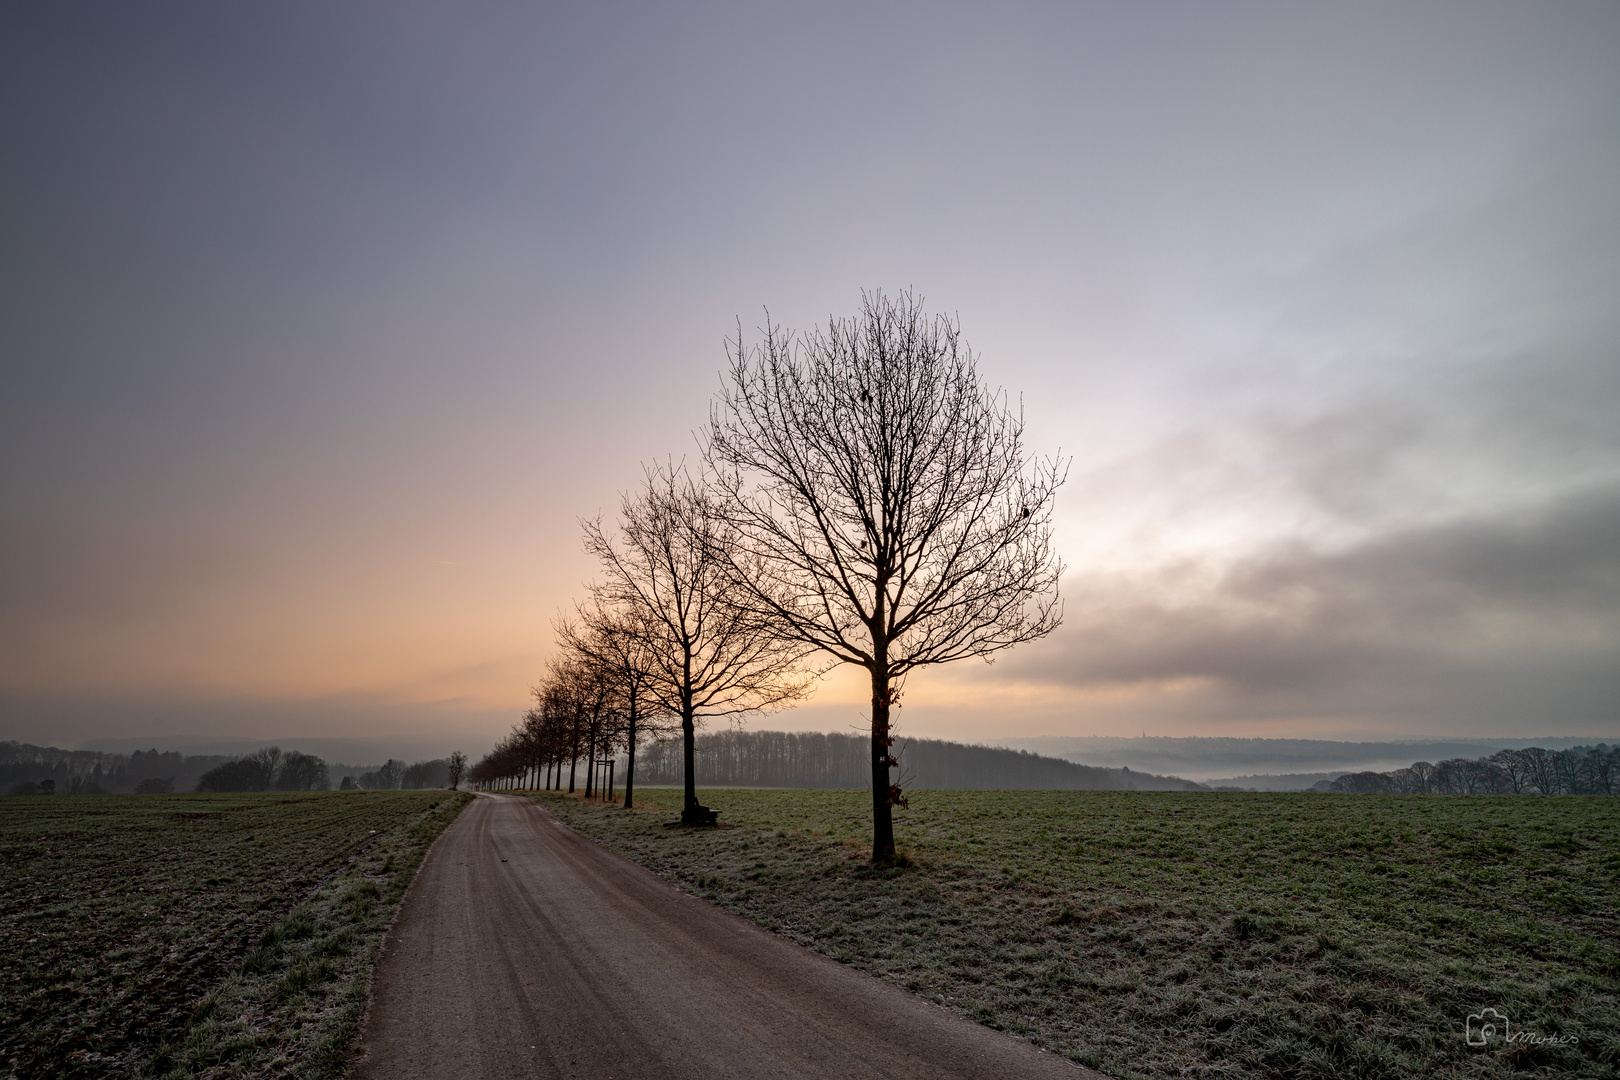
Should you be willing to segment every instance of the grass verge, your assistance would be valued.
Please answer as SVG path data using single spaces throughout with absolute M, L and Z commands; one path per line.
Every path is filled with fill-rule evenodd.
M 0 1066 L 11 1077 L 127 1077 L 338 1076 L 360 1015 L 375 951 L 423 853 L 470 796 L 423 790 L 410 792 L 12 798 L 0 801 L 0 930 L 10 943 L 0 959 Z
M 662 827 L 678 811 L 679 791 L 638 789 L 639 814 L 553 795 L 540 800 L 558 819 L 694 892 L 786 936 L 954 1009 L 1119 1077 L 1615 1077 L 1620 1068 L 1620 800 L 1601 798 L 1350 796 L 1171 793 L 914 791 L 897 827 L 904 856 L 891 868 L 868 863 L 866 792 L 709 790 L 699 796 L 736 828 L 698 831 Z M 1488 1006 L 1544 1041 L 1467 1045 L 1466 1018 Z

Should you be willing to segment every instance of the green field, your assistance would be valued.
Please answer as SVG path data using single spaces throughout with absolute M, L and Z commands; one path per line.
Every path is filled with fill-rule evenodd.
M 0 799 L 0 1002 L 0 1075 L 21 1077 L 337 1075 L 360 1014 L 375 946 L 427 845 L 470 797 L 439 791 L 412 792 L 28 797 Z
M 866 792 L 709 790 L 699 794 L 733 829 L 664 828 L 680 804 L 677 790 L 641 789 L 637 814 L 548 794 L 541 803 L 569 824 L 697 893 L 815 949 L 1119 1077 L 1614 1077 L 1620 1070 L 1620 800 L 1605 797 L 1359 796 L 1180 793 L 913 791 L 897 830 L 908 865 L 876 870 L 867 862 L 869 819 Z M 1514 1028 L 1552 1041 L 1468 1047 L 1465 1019 L 1486 1006 L 1508 1015 Z

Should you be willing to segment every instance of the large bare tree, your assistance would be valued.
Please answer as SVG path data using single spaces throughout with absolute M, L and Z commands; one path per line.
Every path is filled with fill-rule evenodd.
M 592 601 L 622 614 L 621 632 L 635 635 L 647 665 L 645 691 L 655 704 L 680 718 L 684 750 L 684 798 L 682 820 L 689 824 L 713 823 L 714 814 L 695 799 L 694 730 L 705 716 L 733 716 L 766 710 L 800 698 L 807 680 L 796 666 L 805 648 L 776 635 L 755 610 L 734 603 L 726 552 L 732 540 L 708 486 L 674 464 L 647 469 L 643 488 L 622 498 L 618 530 L 609 532 L 600 519 L 584 522 L 585 546 L 601 563 L 602 581 L 592 588 Z
M 869 671 L 871 683 L 871 747 L 875 861 L 894 855 L 892 808 L 903 796 L 893 782 L 891 711 L 907 673 L 919 667 L 992 654 L 1050 633 L 1061 621 L 1057 585 L 1063 567 L 1052 547 L 1051 510 L 1067 466 L 1055 459 L 1025 460 L 1022 415 L 981 381 L 974 356 L 951 319 L 927 315 L 919 298 L 864 294 L 861 313 L 801 336 L 767 323 L 758 345 L 728 341 L 729 379 L 714 407 L 705 440 L 705 462 L 715 472 L 734 539 L 729 549 L 734 588 L 787 638 Z

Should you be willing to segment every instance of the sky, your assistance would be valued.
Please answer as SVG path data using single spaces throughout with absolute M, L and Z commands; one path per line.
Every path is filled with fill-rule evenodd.
M 802 328 L 859 309 L 861 289 L 912 290 L 959 322 L 986 379 L 1022 403 L 1030 452 L 1073 459 L 1057 510 L 1066 624 L 1050 638 L 997 658 L 920 672 L 907 685 L 899 724 L 911 736 L 1176 735 L 1317 738 L 1620 735 L 1620 64 L 1620 5 L 1469 3 L 640 4 L 13 3 L 0 16 L 0 738 L 70 746 L 101 737 L 368 737 L 479 751 L 517 719 L 551 649 L 551 623 L 592 577 L 578 521 L 613 509 L 648 461 L 691 457 L 724 363 L 723 339 L 773 321 Z M 761 727 L 854 731 L 864 723 L 861 681 L 843 673 Z

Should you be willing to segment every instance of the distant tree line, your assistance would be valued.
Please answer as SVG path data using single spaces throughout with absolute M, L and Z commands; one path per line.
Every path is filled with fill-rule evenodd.
M 340 786 L 341 790 L 411 790 L 458 786 L 465 772 L 465 756 L 457 752 L 446 758 L 425 760 L 409 765 L 395 759 L 390 759 L 375 769 L 363 772 L 356 776 L 346 776 Z
M 610 659 L 605 643 L 572 623 L 561 627 L 564 647 L 533 690 L 534 703 L 505 738 L 468 770 L 468 779 L 481 789 L 506 790 L 532 789 L 563 790 L 565 772 L 568 792 L 582 791 L 588 798 L 598 795 L 600 769 L 592 763 L 615 762 L 614 786 L 623 788 L 627 804 L 633 806 L 634 751 L 638 742 L 670 732 L 675 717 L 646 695 L 644 675 Z
M 1422 761 L 1392 772 L 1360 772 L 1343 776 L 1327 784 L 1328 791 L 1344 793 L 1607 795 L 1620 793 L 1620 748 L 1603 744 L 1552 751 L 1537 747 L 1505 749 L 1490 756 L 1473 759 L 1454 758 L 1434 764 Z
M 15 794 L 89 794 L 192 790 L 204 772 L 230 759 L 224 756 L 183 755 L 177 752 L 137 751 L 127 755 L 83 750 L 74 751 L 8 741 L 0 743 L 0 790 Z
M 342 790 L 384 790 L 444 787 L 458 783 L 465 773 L 465 756 L 458 752 L 447 758 L 420 761 L 411 765 L 392 759 L 378 767 L 331 765 L 317 755 L 266 747 L 240 757 L 185 755 L 176 752 L 136 751 L 128 755 L 69 750 L 3 741 L 0 745 L 0 789 L 12 795 L 68 794 L 163 793 L 178 791 L 216 792 L 329 790 L 334 773 L 340 773 Z
M 1205 790 L 1201 785 L 1178 778 L 1081 764 L 1022 751 L 924 739 L 899 739 L 894 746 L 902 780 L 911 788 L 1058 790 Z M 870 783 L 869 739 L 851 734 L 728 731 L 700 734 L 693 740 L 696 781 L 709 787 L 861 788 Z M 600 794 L 590 785 L 597 777 L 582 775 L 578 765 L 589 759 L 590 727 L 595 722 L 595 761 L 617 756 L 617 768 L 628 771 L 622 715 L 607 707 L 599 713 L 536 710 L 471 771 L 471 779 L 481 787 L 494 790 L 581 789 L 590 797 Z M 641 745 L 636 783 L 680 787 L 686 778 L 684 741 L 667 736 Z
M 1061 790 L 1200 790 L 1194 782 L 1119 769 L 1095 767 L 1016 750 L 926 739 L 897 739 L 894 751 L 903 783 L 909 788 Z M 727 731 L 701 735 L 696 742 L 698 774 L 706 786 L 810 788 L 863 788 L 871 782 L 869 739 L 851 734 Z M 646 748 L 640 770 L 641 783 L 662 785 L 681 783 L 683 773 L 679 744 L 661 741 Z
M 317 756 L 295 751 L 285 752 L 274 746 L 254 751 L 242 757 L 216 766 L 201 777 L 196 789 L 200 792 L 246 792 L 275 790 L 292 791 L 327 790 L 330 785 L 328 764 Z

